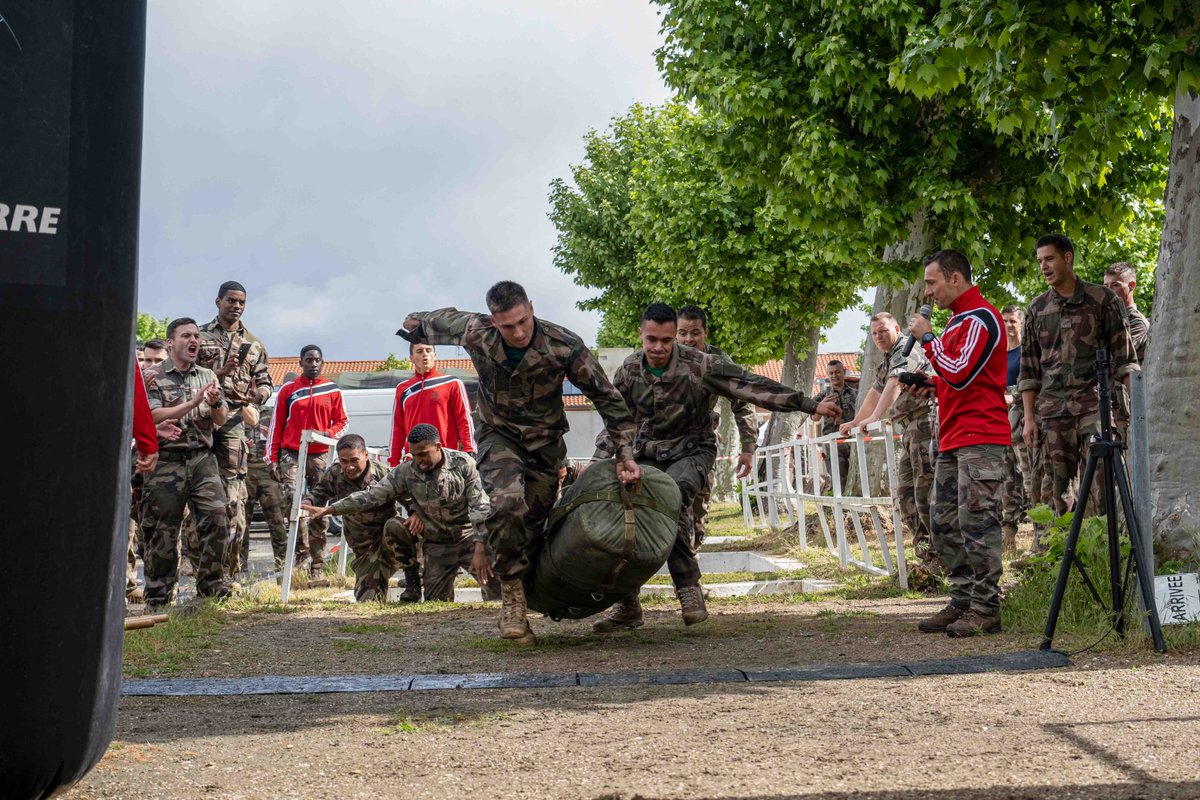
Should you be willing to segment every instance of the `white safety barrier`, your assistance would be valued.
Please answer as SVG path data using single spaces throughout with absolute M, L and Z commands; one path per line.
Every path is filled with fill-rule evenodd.
M 780 507 L 789 526 L 794 523 L 798 526 L 800 548 L 806 550 L 805 511 L 816 510 L 828 550 L 837 557 L 843 569 L 852 565 L 876 575 L 896 574 L 901 588 L 908 588 L 903 529 L 899 505 L 896 499 L 897 473 L 895 454 L 898 437 L 889 419 L 874 424 L 847 437 L 834 433 L 822 436 L 804 436 L 779 445 L 759 447 L 756 451 L 755 470 L 742 488 L 742 503 L 745 526 L 780 528 Z M 868 473 L 867 446 L 881 447 L 885 450 L 884 466 L 887 496 L 870 496 L 861 488 L 859 495 L 848 495 L 841 483 L 838 447 L 842 443 L 849 444 L 858 463 L 860 488 L 873 486 Z M 870 551 L 863 523 L 864 514 L 872 520 L 883 564 L 877 564 Z M 832 488 L 832 496 L 821 494 L 823 459 L 827 465 Z M 890 514 L 894 533 L 894 552 L 887 540 L 882 519 Z M 846 516 L 851 520 L 861 557 L 855 556 L 847 531 Z M 765 474 L 759 478 L 759 463 L 765 467 Z M 826 515 L 832 516 L 832 529 Z
M 300 507 L 306 488 L 305 481 L 306 467 L 309 445 L 313 442 L 326 445 L 332 448 L 336 446 L 337 440 L 323 435 L 313 430 L 303 430 L 298 454 L 298 464 L 292 506 L 289 513 L 287 546 L 282 577 L 280 603 L 287 604 L 290 592 L 292 574 L 295 564 L 295 548 L 302 511 Z M 339 545 L 338 577 L 345 577 L 349 550 L 346 539 L 346 525 L 343 520 L 341 541 Z M 386 462 L 386 452 L 380 449 L 367 447 L 368 455 L 376 461 Z

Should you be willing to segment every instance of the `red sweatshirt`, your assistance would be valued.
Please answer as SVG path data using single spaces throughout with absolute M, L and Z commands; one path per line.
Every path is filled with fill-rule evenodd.
M 414 426 L 424 423 L 432 425 L 438 430 L 443 446 L 473 453 L 476 449 L 470 404 L 463 381 L 432 369 L 429 373 L 416 375 L 397 386 L 393 412 L 393 429 L 388 463 L 395 468 L 407 450 L 407 436 Z
M 346 430 L 347 417 L 339 387 L 329 379 L 321 378 L 313 380 L 301 376 L 284 385 L 279 391 L 268 435 L 268 447 L 263 460 L 268 463 L 278 462 L 280 449 L 298 451 L 303 430 L 312 430 L 331 438 L 337 438 Z M 326 453 L 329 446 L 314 442 L 309 445 L 309 452 L 315 454 Z
M 156 428 L 148 401 L 147 393 L 144 382 L 139 369 L 135 366 L 134 370 L 133 405 L 133 433 L 138 453 L 142 455 L 148 455 L 158 452 L 158 440 Z
M 996 308 L 984 299 L 977 286 L 972 286 L 950 305 L 952 315 L 941 336 L 922 346 L 935 371 L 939 421 L 939 451 L 944 452 L 971 445 L 994 444 L 1007 446 L 1011 444 L 1010 431 L 1004 394 L 1007 374 L 1006 338 L 1001 318 Z

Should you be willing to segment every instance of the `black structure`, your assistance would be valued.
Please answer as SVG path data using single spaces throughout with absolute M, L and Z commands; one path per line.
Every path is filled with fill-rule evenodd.
M 1144 535 L 1133 509 L 1132 494 L 1122 454 L 1125 444 L 1112 440 L 1111 401 L 1108 352 L 1102 348 L 1096 352 L 1101 433 L 1093 438 L 1075 503 L 1075 509 L 1040 649 L 1050 650 L 1072 565 L 1076 568 L 1089 591 L 1098 604 L 1110 611 L 1113 628 L 1119 636 L 1124 636 L 1126 620 L 1126 594 L 1131 568 L 1135 571 L 1143 607 L 1156 651 L 1165 653 L 1166 649 L 1154 595 L 1152 567 L 1141 563 Z M 1101 596 L 1082 563 L 1076 557 L 1076 548 L 1090 491 L 1099 469 L 1107 524 L 1111 593 L 1111 608 Z M 1131 542 L 1130 558 L 1122 568 L 1120 553 L 1116 502 L 1119 497 Z
M 133 361 L 145 39 L 145 0 L 2 0 L 0 9 L 0 328 L 7 343 L 0 406 L 11 456 L 0 490 L 0 500 L 9 511 L 3 528 L 14 559 L 0 586 L 0 798 L 46 798 L 79 780 L 102 757 L 113 732 L 121 676 L 124 571 L 129 495 Z

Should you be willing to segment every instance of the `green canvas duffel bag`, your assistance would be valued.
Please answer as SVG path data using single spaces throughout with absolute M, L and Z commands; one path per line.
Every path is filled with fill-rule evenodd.
M 555 619 L 587 617 L 607 609 L 619 599 L 636 590 L 664 564 L 675 541 L 679 515 L 680 493 L 675 481 L 657 468 L 642 466 L 642 478 L 636 486 L 626 488 L 617 479 L 614 459 L 593 463 L 564 493 L 547 520 L 547 541 L 540 551 L 527 592 L 528 607 Z

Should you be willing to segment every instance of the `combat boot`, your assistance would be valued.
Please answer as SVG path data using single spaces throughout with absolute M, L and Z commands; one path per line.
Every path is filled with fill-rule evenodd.
M 518 580 L 501 581 L 501 600 L 502 604 L 499 625 L 502 637 L 506 639 L 523 640 L 533 637 L 527 621 L 527 608 L 523 582 Z
M 929 618 L 920 621 L 917 626 L 920 631 L 926 633 L 936 633 L 946 631 L 950 625 L 958 620 L 967 613 L 967 609 L 960 608 L 952 604 L 948 605 Z
M 399 598 L 399 602 L 404 603 L 420 603 L 422 595 L 422 587 L 419 566 L 413 566 L 404 568 L 405 582 L 405 588 Z
M 602 634 L 615 632 L 621 630 L 632 630 L 644 625 L 644 620 L 638 594 L 634 593 L 621 599 L 613 606 L 605 617 L 593 623 L 593 632 Z
M 954 638 L 960 638 L 974 636 L 982 634 L 995 634 L 1000 633 L 1002 629 L 1000 613 L 998 608 L 995 614 L 983 614 L 972 609 L 963 613 L 959 619 L 947 626 L 946 631 L 947 635 Z
M 323 565 L 319 564 L 312 564 L 309 569 L 308 578 L 308 588 L 328 587 L 331 585 L 329 580 L 324 577 L 324 572 Z
M 689 626 L 705 621 L 708 617 L 702 589 L 699 585 L 677 587 L 676 592 L 681 605 L 682 617 L 685 624 Z

